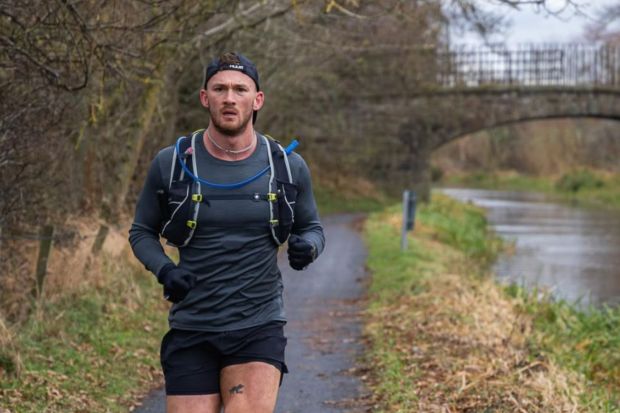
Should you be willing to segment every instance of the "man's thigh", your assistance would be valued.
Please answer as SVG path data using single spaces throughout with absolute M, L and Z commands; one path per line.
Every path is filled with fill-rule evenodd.
M 224 407 L 226 413 L 272 413 L 275 408 L 282 373 L 274 365 L 264 362 L 254 361 L 241 364 L 236 364 L 228 366 L 222 369 L 220 379 L 221 394 Z

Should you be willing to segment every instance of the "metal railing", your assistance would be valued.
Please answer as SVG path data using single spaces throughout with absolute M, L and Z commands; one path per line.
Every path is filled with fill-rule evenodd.
M 620 87 L 620 50 L 619 46 L 605 45 L 598 46 L 579 44 L 528 44 L 508 49 L 501 46 L 452 46 L 449 50 L 436 53 L 435 80 L 441 87 L 479 87 L 497 85 L 504 85 L 530 87 L 539 86 L 562 86 Z

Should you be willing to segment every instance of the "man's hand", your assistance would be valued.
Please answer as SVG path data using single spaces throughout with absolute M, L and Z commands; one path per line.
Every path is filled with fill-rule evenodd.
M 305 269 L 309 264 L 315 260 L 316 256 L 316 247 L 307 241 L 297 235 L 291 234 L 288 240 L 288 255 L 290 266 L 297 271 Z
M 196 280 L 196 276 L 184 270 L 179 268 L 173 264 L 166 264 L 162 269 L 158 277 L 158 281 L 163 285 L 164 294 L 164 298 L 174 303 L 177 303 L 183 300 L 191 289 L 195 286 Z

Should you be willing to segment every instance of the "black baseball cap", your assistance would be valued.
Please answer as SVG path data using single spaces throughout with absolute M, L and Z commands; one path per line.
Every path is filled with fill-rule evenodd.
M 259 77 L 257 69 L 253 62 L 241 54 L 236 52 L 228 52 L 212 60 L 206 68 L 202 87 L 206 89 L 208 81 L 218 72 L 226 70 L 235 70 L 243 73 L 251 78 L 255 83 L 257 91 L 260 91 L 259 81 Z M 256 123 L 257 111 L 253 111 L 253 123 Z
M 228 52 L 212 60 L 207 67 L 205 71 L 205 75 L 203 83 L 203 87 L 206 88 L 208 82 L 217 72 L 225 70 L 234 70 L 242 72 L 251 78 L 255 83 L 257 90 L 260 90 L 259 81 L 259 77 L 257 69 L 253 62 L 241 54 L 234 52 Z

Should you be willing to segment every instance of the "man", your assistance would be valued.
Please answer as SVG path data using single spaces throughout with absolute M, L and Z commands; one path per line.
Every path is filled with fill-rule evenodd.
M 212 61 L 206 69 L 199 100 L 209 113 L 210 121 L 207 129 L 195 134 L 196 144 L 183 154 L 175 152 L 175 145 L 161 150 L 153 161 L 137 204 L 135 218 L 128 237 L 135 255 L 155 275 L 164 288 L 164 294 L 173 303 L 169 315 L 170 330 L 162 340 L 161 359 L 166 385 L 167 411 L 171 413 L 217 413 L 223 407 L 226 413 L 273 412 L 282 375 L 287 371 L 284 359 L 285 338 L 282 329 L 286 321 L 283 310 L 281 274 L 277 266 L 278 241 L 272 228 L 274 199 L 260 195 L 272 190 L 276 175 L 270 141 L 254 130 L 253 121 L 264 102 L 264 93 L 260 90 L 258 73 L 253 63 L 240 54 L 226 53 Z M 323 251 L 325 241 L 312 191 L 309 170 L 301 157 L 293 152 L 286 159 L 295 191 L 283 195 L 278 187 L 278 205 L 294 212 L 294 219 L 288 240 L 289 264 L 296 270 L 303 270 Z M 166 218 L 174 221 L 176 201 L 170 201 L 171 176 L 176 173 L 173 157 L 177 155 L 195 167 L 182 173 L 192 172 L 199 179 L 200 204 L 189 240 L 179 249 L 180 261 L 177 266 L 165 254 L 158 239 Z M 162 193 L 171 203 L 168 207 L 160 203 Z M 251 181 L 241 186 L 227 184 Z M 267 168 L 267 174 L 256 173 Z

